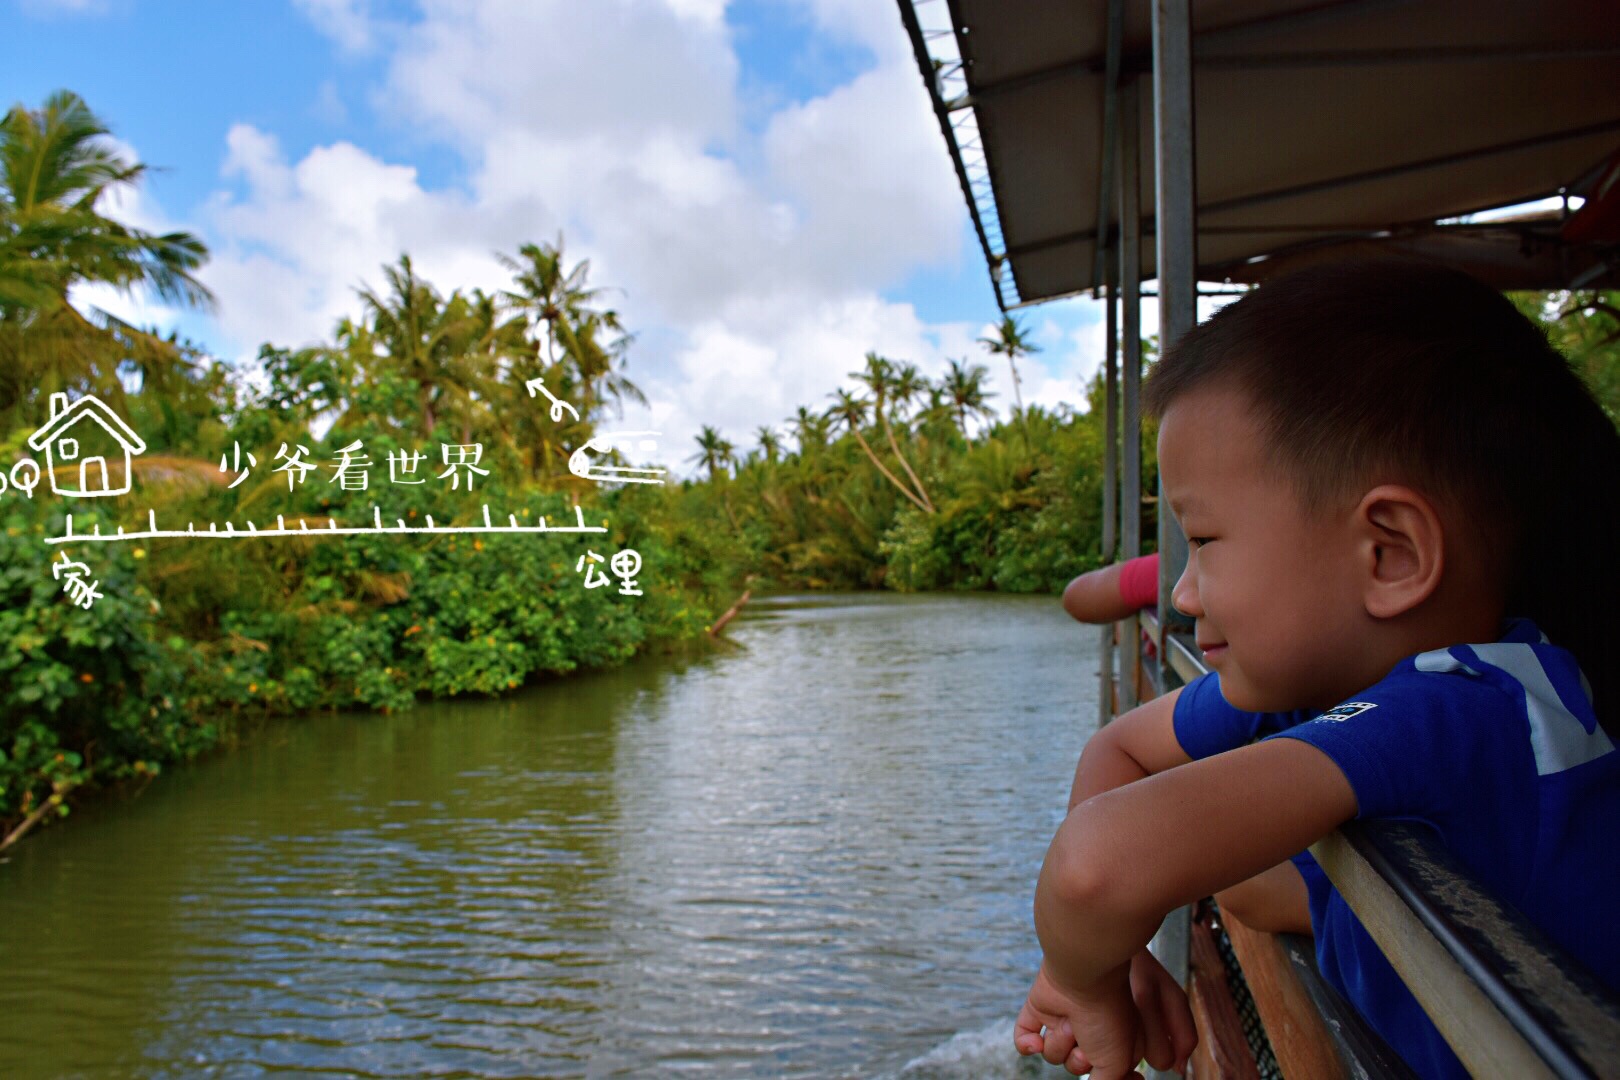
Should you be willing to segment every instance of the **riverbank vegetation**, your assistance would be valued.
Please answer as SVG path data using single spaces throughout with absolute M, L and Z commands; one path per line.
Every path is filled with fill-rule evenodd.
M 746 435 L 706 428 L 687 450 L 691 480 L 608 490 L 568 472 L 568 457 L 642 394 L 632 377 L 635 340 L 584 263 L 568 259 L 561 236 L 501 255 L 511 282 L 493 294 L 427 281 L 406 253 L 381 270 L 323 344 L 294 348 L 267 342 L 247 370 L 220 362 L 195 345 L 69 302 L 69 294 L 97 284 L 204 307 L 212 300 L 196 276 L 208 253 L 194 235 L 151 235 L 103 214 L 104 194 L 140 181 L 143 168 L 108 148 L 103 125 L 78 98 L 63 92 L 37 110 L 14 107 L 0 124 L 0 466 L 8 485 L 0 500 L 0 842 L 66 810 L 68 794 L 111 783 L 143 781 L 226 738 L 240 717 L 330 709 L 400 709 L 423 697 L 501 693 L 536 679 L 622 662 L 642 650 L 695 643 L 745 588 L 1055 591 L 1099 559 L 1103 411 L 1095 383 L 1088 412 L 999 405 L 986 388 L 987 366 L 963 356 L 933 379 L 902 358 L 850 357 L 850 385 Z M 27 441 L 51 416 L 52 394 L 98 395 L 144 439 L 127 496 L 60 499 L 19 461 L 44 458 Z M 45 544 L 72 512 L 77 535 L 153 518 L 164 528 L 258 521 L 439 524 L 481 522 L 484 505 L 502 521 L 603 524 L 606 534 L 561 538 L 507 535 Z M 1525 297 L 1615 410 L 1620 404 L 1615 295 L 1587 293 Z M 640 596 L 620 595 L 620 578 L 588 590 L 578 559 L 630 548 L 641 555 Z M 1035 350 L 1010 317 L 983 340 L 985 360 L 1013 365 Z M 66 557 L 84 563 L 102 595 L 87 609 L 74 605 L 52 568 Z M 552 408 L 528 389 L 534 380 L 572 408 Z

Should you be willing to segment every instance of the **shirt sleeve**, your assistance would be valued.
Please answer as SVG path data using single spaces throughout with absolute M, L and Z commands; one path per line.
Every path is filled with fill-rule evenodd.
M 1196 760 L 1243 746 L 1260 737 L 1274 733 L 1299 722 L 1301 713 L 1250 713 L 1236 709 L 1227 703 L 1220 690 L 1218 674 L 1209 673 L 1187 684 L 1180 693 L 1173 712 L 1173 731 L 1184 752 Z
M 1524 763 L 1514 749 L 1524 740 L 1510 703 L 1501 691 L 1460 676 L 1407 670 L 1395 673 L 1362 694 L 1310 720 L 1267 737 L 1299 739 L 1320 749 L 1340 768 L 1355 793 L 1360 818 L 1421 818 L 1431 820 L 1474 806 L 1482 810 L 1516 790 L 1525 791 Z M 1527 789 L 1535 790 L 1532 764 Z

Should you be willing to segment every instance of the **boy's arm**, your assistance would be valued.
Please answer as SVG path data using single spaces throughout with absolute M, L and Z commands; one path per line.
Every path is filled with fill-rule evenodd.
M 1236 920 L 1251 929 L 1268 933 L 1292 933 L 1310 937 L 1314 935 L 1309 906 L 1309 893 L 1303 874 L 1292 861 L 1285 861 L 1252 878 L 1214 894 L 1223 916 Z
M 1068 805 L 1071 810 L 1090 797 L 1191 761 L 1175 737 L 1173 725 L 1174 709 L 1182 690 L 1178 688 L 1132 709 L 1098 730 L 1086 743 L 1077 767 Z
M 1357 802 L 1347 779 L 1326 754 L 1299 740 L 1278 738 L 1195 761 L 1086 798 L 1066 818 L 1050 848 L 1040 876 L 1035 903 L 1036 928 L 1052 979 L 1066 989 L 1082 993 L 1129 960 L 1151 937 L 1167 911 L 1255 876 L 1287 859 L 1357 814 Z
M 1086 744 L 1077 768 L 1068 803 L 1070 810 L 1095 795 L 1193 761 L 1174 733 L 1174 711 L 1181 687 L 1129 711 L 1097 731 Z M 1222 911 L 1258 931 L 1312 934 L 1305 883 L 1295 866 L 1286 860 L 1255 877 L 1215 894 Z

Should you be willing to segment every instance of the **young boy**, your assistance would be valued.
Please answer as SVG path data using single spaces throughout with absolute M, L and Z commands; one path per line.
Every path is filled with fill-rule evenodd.
M 1101 1080 L 1130 1076 L 1141 1058 L 1158 1068 L 1182 1068 L 1196 1040 L 1183 991 L 1143 948 L 1168 911 L 1211 893 L 1236 917 L 1266 930 L 1315 929 L 1321 970 L 1421 1077 L 1469 1075 L 1304 848 L 1353 817 L 1401 818 L 1428 826 L 1486 888 L 1521 911 L 1610 986 L 1620 990 L 1620 928 L 1608 917 L 1620 885 L 1611 839 L 1620 827 L 1620 754 L 1615 753 L 1615 628 L 1604 623 L 1620 598 L 1604 549 L 1620 531 L 1620 436 L 1542 335 L 1501 296 L 1460 273 L 1420 264 L 1387 262 L 1317 267 L 1264 286 L 1194 330 L 1169 351 L 1147 386 L 1147 408 L 1160 417 L 1159 462 L 1164 497 L 1189 538 L 1190 561 L 1171 598 L 1197 624 L 1196 640 L 1214 673 L 1123 717 L 1089 742 L 1077 771 L 1074 795 L 1039 877 L 1034 915 L 1045 958 L 1014 1030 L 1017 1048 Z

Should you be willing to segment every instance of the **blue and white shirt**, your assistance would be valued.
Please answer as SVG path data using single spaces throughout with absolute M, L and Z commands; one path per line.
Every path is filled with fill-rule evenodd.
M 1381 682 L 1328 712 L 1246 713 L 1227 705 L 1212 674 L 1189 683 L 1176 703 L 1173 728 L 1182 747 L 1194 760 L 1239 747 L 1257 738 L 1296 738 L 1319 748 L 1339 766 L 1356 794 L 1359 818 L 1395 818 L 1429 827 L 1482 886 L 1517 909 L 1613 990 L 1620 992 L 1620 919 L 1613 917 L 1620 888 L 1620 756 L 1593 714 L 1589 687 L 1570 652 L 1554 645 L 1528 620 L 1511 620 L 1498 643 L 1454 646 L 1405 659 Z M 1293 857 L 1306 882 L 1320 970 L 1420 1076 L 1466 1079 L 1469 1075 L 1308 851 Z

